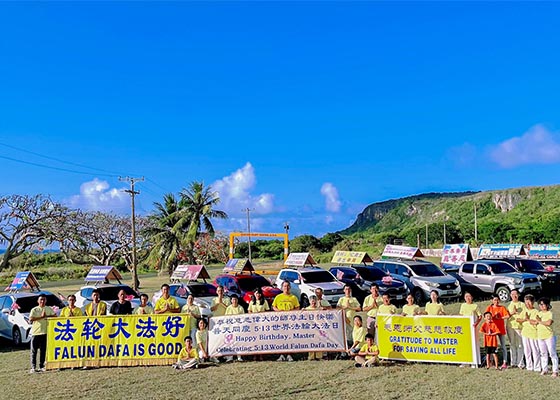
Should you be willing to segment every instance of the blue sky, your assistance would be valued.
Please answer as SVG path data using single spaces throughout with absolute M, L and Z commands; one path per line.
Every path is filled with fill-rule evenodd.
M 144 176 L 137 202 L 139 213 L 149 213 L 166 192 L 177 193 L 192 181 L 201 180 L 217 189 L 230 219 L 215 225 L 225 232 L 246 228 L 245 207 L 250 209 L 252 231 L 282 232 L 285 220 L 290 223 L 290 235 L 312 234 L 318 236 L 348 227 L 363 208 L 374 202 L 431 191 L 485 190 L 558 183 L 560 171 L 560 32 L 558 3 L 456 2 L 168 2 L 114 2 L 5 3 L 0 4 L 0 195 L 44 193 L 73 207 L 129 212 L 129 200 L 117 175 Z

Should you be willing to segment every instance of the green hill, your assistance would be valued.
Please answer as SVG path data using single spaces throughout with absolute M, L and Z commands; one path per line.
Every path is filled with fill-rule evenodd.
M 444 223 L 447 243 L 467 242 L 472 244 L 481 243 L 513 242 L 530 243 L 560 243 L 560 185 L 543 187 L 531 187 L 481 192 L 429 193 L 375 203 L 368 206 L 358 215 L 354 224 L 339 233 L 345 235 L 371 239 L 376 243 L 403 243 L 415 246 L 418 241 L 425 247 L 427 225 L 429 246 L 441 245 L 444 240 Z M 475 207 L 477 224 L 475 241 Z

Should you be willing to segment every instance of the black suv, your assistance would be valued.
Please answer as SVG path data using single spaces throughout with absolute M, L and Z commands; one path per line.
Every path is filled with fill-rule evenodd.
M 540 281 L 541 281 L 543 293 L 550 295 L 556 295 L 560 294 L 560 271 L 556 270 L 551 271 L 545 268 L 542 263 L 534 259 L 518 258 L 504 258 L 502 260 L 512 265 L 517 270 L 520 272 L 525 272 L 534 274 L 538 276 Z

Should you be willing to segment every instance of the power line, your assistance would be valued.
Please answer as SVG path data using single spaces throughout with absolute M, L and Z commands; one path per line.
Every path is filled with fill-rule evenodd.
M 64 160 L 54 157 L 35 152 L 4 143 L 0 142 L 0 146 L 2 146 L 22 152 L 34 155 L 35 156 L 55 161 L 60 163 L 79 167 L 89 169 L 106 173 L 112 176 L 117 176 L 120 175 L 114 172 L 99 168 L 87 166 L 87 165 L 76 163 Z
M 43 164 L 26 161 L 10 157 L 0 155 L 0 158 L 20 163 L 40 167 L 55 170 L 73 173 L 92 176 L 95 175 L 99 176 L 118 177 L 118 174 L 104 174 L 89 172 L 72 170 L 70 169 L 45 165 Z

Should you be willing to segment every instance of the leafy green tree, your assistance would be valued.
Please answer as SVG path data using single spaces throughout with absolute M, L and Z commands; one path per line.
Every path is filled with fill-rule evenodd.
M 194 247 L 203 226 L 207 235 L 214 236 L 215 232 L 211 219 L 216 218 L 224 219 L 228 218 L 227 214 L 223 211 L 213 209 L 221 200 L 216 192 L 212 191 L 210 187 L 205 187 L 203 182 L 195 182 L 190 183 L 189 188 L 185 188 L 180 192 L 182 209 L 177 213 L 180 215 L 180 224 L 187 227 L 185 239 L 185 249 L 188 262 L 195 263 L 194 251 Z
M 155 212 L 148 217 L 149 224 L 141 233 L 147 237 L 151 244 L 151 249 L 149 253 L 148 260 L 159 266 L 162 273 L 165 269 L 170 275 L 178 264 L 183 247 L 186 240 L 186 227 L 187 221 L 181 217 L 180 211 L 183 210 L 184 205 L 182 201 L 177 199 L 173 194 L 165 194 L 163 203 L 154 202 Z
M 313 252 L 321 248 L 321 242 L 315 237 L 311 235 L 302 235 L 295 238 L 290 241 L 290 252 Z
M 344 237 L 338 233 L 327 233 L 320 239 L 321 251 L 325 252 L 329 252 L 332 251 L 335 246 L 344 239 Z

